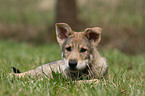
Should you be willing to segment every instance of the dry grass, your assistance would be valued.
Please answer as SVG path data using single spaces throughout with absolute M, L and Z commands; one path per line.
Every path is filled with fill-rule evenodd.
M 59 46 L 55 44 L 48 44 L 42 45 L 38 47 L 30 46 L 26 44 L 19 44 L 12 42 L 4 41 L 0 41 L 0 50 L 2 50 L 0 53 L 0 66 L 1 64 L 0 71 L 0 96 L 19 96 L 23 95 L 32 96 L 49 96 L 47 95 L 54 96 L 60 95 L 63 96 L 68 96 L 66 95 L 73 96 L 75 95 L 80 96 L 112 96 L 112 95 L 117 96 L 122 96 L 120 95 L 129 96 L 144 96 L 145 94 L 145 88 L 144 84 L 145 76 L 145 55 L 132 56 L 128 56 L 124 54 L 117 50 L 112 50 L 98 51 L 102 54 L 101 55 L 107 58 L 107 61 L 109 65 L 109 70 L 108 77 L 105 81 L 101 80 L 97 84 L 94 82 L 91 83 L 85 82 L 82 84 L 74 83 L 62 77 L 62 75 L 57 73 L 53 75 L 54 79 L 47 80 L 47 78 L 43 78 L 43 81 L 39 81 L 38 79 L 27 78 L 23 79 L 18 79 L 14 78 L 12 79 L 7 77 L 7 74 L 11 72 L 10 67 L 13 66 L 17 68 L 22 72 L 24 72 L 37 67 L 48 62 L 57 60 L 61 58 L 61 52 L 62 51 L 58 50 Z M 69 84 L 67 83 L 70 82 Z

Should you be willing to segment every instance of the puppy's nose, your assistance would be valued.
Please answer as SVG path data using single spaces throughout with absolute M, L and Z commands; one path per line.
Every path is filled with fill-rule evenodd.
M 69 67 L 71 68 L 75 68 L 77 65 L 77 61 L 75 60 L 70 60 L 69 63 Z

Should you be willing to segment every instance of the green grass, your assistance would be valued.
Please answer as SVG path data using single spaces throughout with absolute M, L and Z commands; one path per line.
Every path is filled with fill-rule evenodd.
M 19 25 L 17 24 L 22 24 L 22 23 L 24 24 L 35 25 L 33 26 L 37 25 L 41 25 L 50 24 L 54 22 L 54 8 L 53 10 L 47 9 L 43 10 L 39 8 L 39 7 L 42 1 L 43 2 L 45 1 L 37 0 L 26 0 L 21 2 L 18 0 L 12 0 L 14 1 L 8 0 L 4 0 L 6 1 L 0 0 L 0 18 L 1 24 L 6 24 L 11 25 L 15 24 Z
M 121 26 L 125 26 L 130 25 L 134 26 L 134 27 L 143 25 L 144 19 L 144 11 L 145 1 L 143 0 L 138 1 L 136 0 L 127 0 L 129 1 L 121 0 L 114 0 L 110 1 L 106 0 L 97 0 L 87 1 L 79 0 L 79 2 L 77 2 L 78 7 L 78 11 L 77 16 L 78 14 L 79 19 L 82 19 L 88 23 L 93 24 L 107 23 L 108 24 L 118 24 Z M 18 0 L 12 0 L 14 1 L 8 0 L 0 0 L 0 18 L 1 24 L 17 24 L 21 23 L 33 25 L 50 25 L 54 23 L 55 21 L 55 14 L 56 10 L 55 9 L 56 3 L 51 4 L 52 1 L 53 3 L 53 0 L 49 0 L 49 2 L 45 2 L 48 0 L 26 0 L 21 2 Z M 40 8 L 41 3 L 47 3 L 48 8 Z
M 144 52 L 145 46 L 144 44 L 143 44 L 139 42 L 145 41 L 144 37 L 145 33 L 145 26 L 144 28 L 145 22 L 145 0 L 90 0 L 92 1 L 84 0 L 76 0 L 77 2 L 77 15 L 79 22 L 76 23 L 80 24 L 80 27 L 76 28 L 74 28 L 76 27 L 71 25 L 72 29 L 75 31 L 82 31 L 86 28 L 98 26 L 102 28 L 103 30 L 104 42 L 103 40 L 104 44 L 103 46 L 108 47 L 118 48 L 123 51 L 130 54 L 135 54 Z M 43 42 L 54 41 L 55 33 L 54 31 L 56 19 L 56 2 L 54 2 L 58 0 L 26 0 L 22 1 L 18 0 L 0 0 L 0 38 L 17 40 L 18 41 L 25 41 L 39 44 Z M 133 46 L 138 46 L 136 47 L 131 47 Z M 22 35 L 25 33 L 25 36 Z M 120 42 L 120 44 L 117 43 Z M 129 39 L 127 38 L 130 37 Z
M 145 55 L 139 56 L 128 56 L 122 53 L 117 50 L 108 50 L 100 51 L 101 55 L 106 57 L 109 65 L 109 73 L 108 78 L 105 82 L 101 80 L 98 84 L 92 83 L 86 83 L 82 84 L 72 83 L 68 84 L 68 80 L 67 80 L 60 75 L 58 74 L 54 74 L 54 79 L 49 80 L 49 81 L 45 79 L 42 81 L 37 80 L 39 79 L 26 78 L 28 79 L 15 79 L 14 77 L 12 81 L 12 79 L 7 77 L 8 73 L 12 72 L 10 68 L 12 66 L 16 67 L 22 71 L 26 71 L 38 67 L 38 66 L 48 62 L 53 61 L 60 59 L 61 59 L 61 52 L 59 47 L 58 44 L 46 44 L 39 46 L 31 46 L 24 43 L 20 44 L 9 41 L 4 41 L 0 40 L 0 92 L 0 96 L 33 96 L 31 95 L 38 96 L 49 96 L 47 95 L 54 96 L 67 96 L 65 95 L 76 96 L 117 96 L 121 95 L 130 96 L 144 96 L 145 94 L 145 88 L 144 84 L 145 74 Z M 32 79 L 35 82 L 31 83 Z

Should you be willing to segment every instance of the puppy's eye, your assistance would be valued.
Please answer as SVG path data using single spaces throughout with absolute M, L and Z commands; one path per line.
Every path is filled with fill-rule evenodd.
M 66 47 L 67 52 L 68 51 L 71 51 L 71 47 Z
M 80 52 L 86 52 L 87 50 L 88 49 L 82 48 L 81 48 Z

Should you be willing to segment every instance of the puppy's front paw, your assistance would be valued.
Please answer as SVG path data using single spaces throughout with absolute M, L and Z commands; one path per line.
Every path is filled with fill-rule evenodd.
M 99 80 L 97 79 L 93 79 L 89 80 L 85 80 L 73 81 L 78 83 L 80 84 L 85 83 L 93 83 L 98 84 L 99 82 Z

